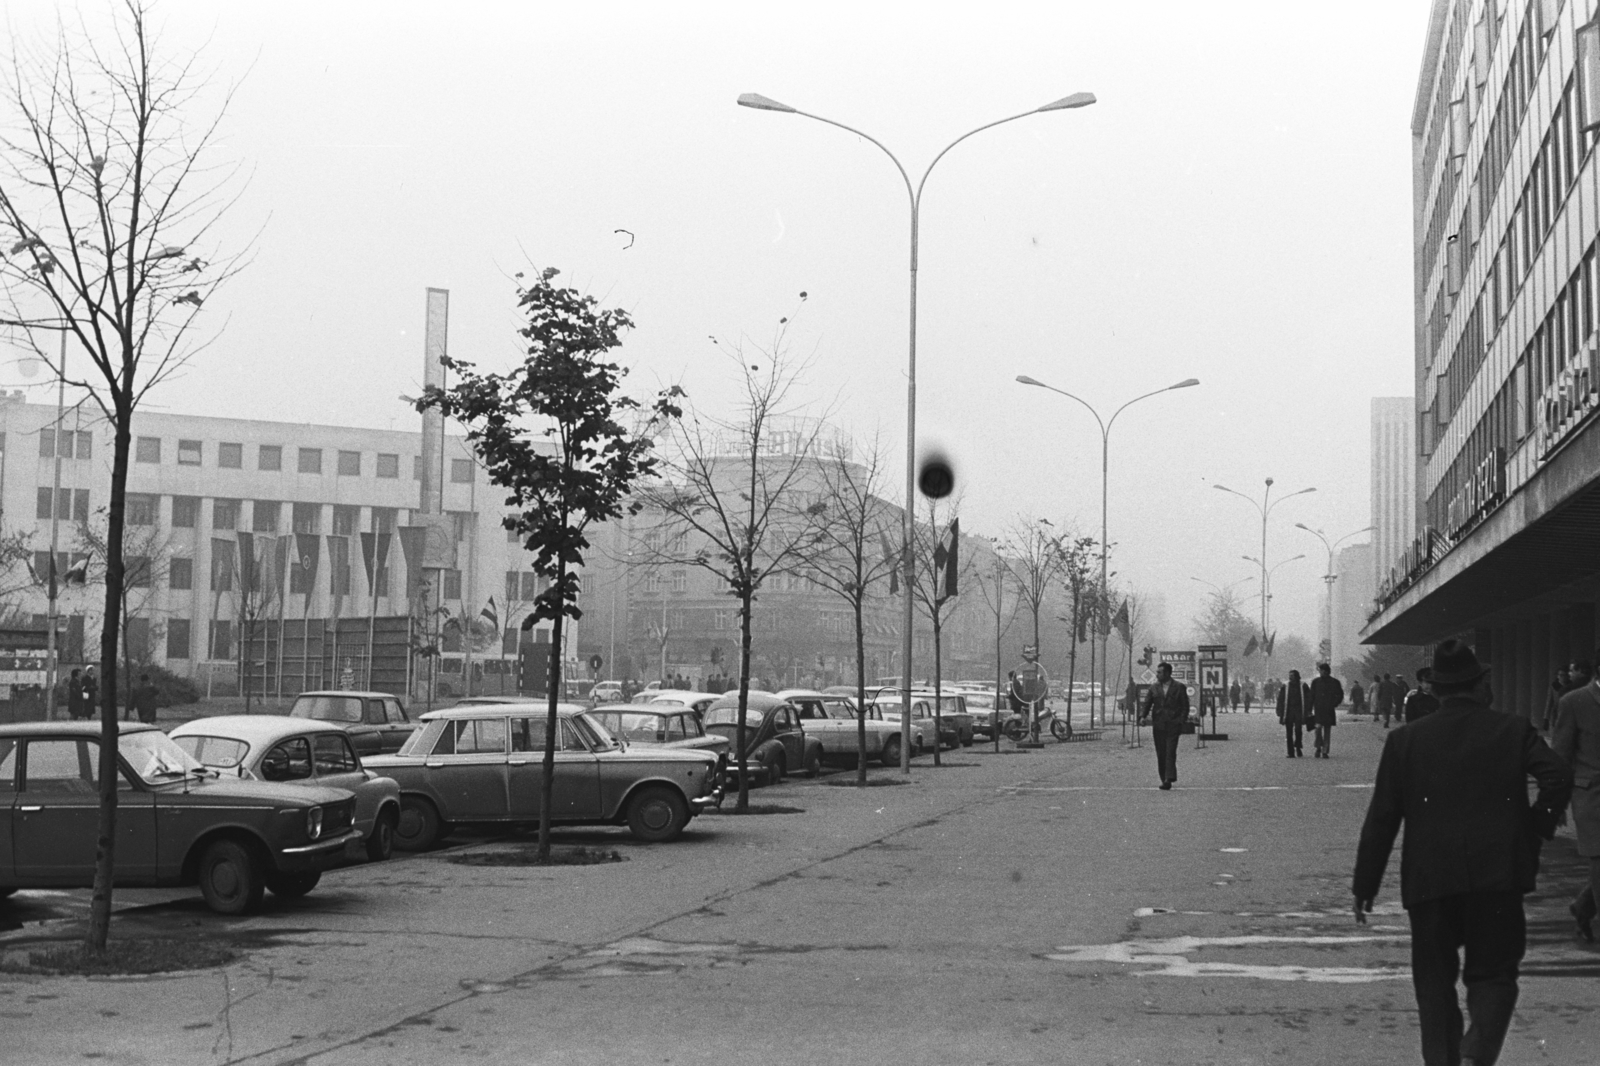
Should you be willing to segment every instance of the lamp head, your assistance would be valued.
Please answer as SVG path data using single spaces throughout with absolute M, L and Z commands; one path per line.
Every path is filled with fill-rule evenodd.
M 1214 483 L 1212 487 L 1217 490 L 1231 492 L 1235 491 L 1227 487 L 1220 484 Z
M 1045 112 L 1068 109 L 1076 109 L 1091 105 L 1097 102 L 1094 94 L 1087 92 L 1078 92 L 1062 98 L 1037 108 L 1036 112 Z
M 1026 385 L 1043 387 L 1043 383 L 1027 375 L 1018 375 L 1015 380 L 1019 383 Z
M 1199 384 L 1199 379 L 1195 378 L 1188 378 L 1168 387 L 1168 391 L 1195 386 Z
M 757 109 L 788 113 L 795 113 L 797 109 L 757 93 L 744 93 L 739 96 L 736 102 L 738 106 L 742 106 Z

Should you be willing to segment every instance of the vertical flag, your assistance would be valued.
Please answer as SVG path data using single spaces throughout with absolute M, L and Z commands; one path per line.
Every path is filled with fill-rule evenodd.
M 1113 620 L 1113 625 L 1124 641 L 1131 647 L 1132 636 L 1131 631 L 1131 622 L 1128 607 L 1128 601 L 1125 599 L 1120 606 Z
M 480 616 L 487 622 L 497 636 L 499 633 L 499 625 L 495 599 L 491 594 L 487 606 L 480 612 Z
M 1256 653 L 1259 645 L 1256 637 L 1253 633 L 1243 650 L 1243 656 L 1248 657 Z

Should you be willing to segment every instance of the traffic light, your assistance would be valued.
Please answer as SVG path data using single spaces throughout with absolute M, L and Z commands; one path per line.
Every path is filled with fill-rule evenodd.
M 1141 665 L 1149 666 L 1153 664 L 1157 649 L 1153 646 L 1147 645 L 1143 647 L 1143 654 L 1140 660 Z

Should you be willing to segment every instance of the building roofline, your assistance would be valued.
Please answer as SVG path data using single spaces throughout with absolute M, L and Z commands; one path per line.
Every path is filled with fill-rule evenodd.
M 1411 125 L 1412 135 L 1421 136 L 1438 74 L 1440 52 L 1443 46 L 1447 19 L 1453 0 L 1433 0 L 1430 11 L 1429 22 L 1425 40 L 1423 61 L 1414 102 Z

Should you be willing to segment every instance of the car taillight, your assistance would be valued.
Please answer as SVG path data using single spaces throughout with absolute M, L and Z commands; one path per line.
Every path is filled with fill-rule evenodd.
M 316 840 L 321 837 L 323 826 L 323 811 L 321 807 L 313 807 L 306 810 L 306 832 L 309 839 Z

